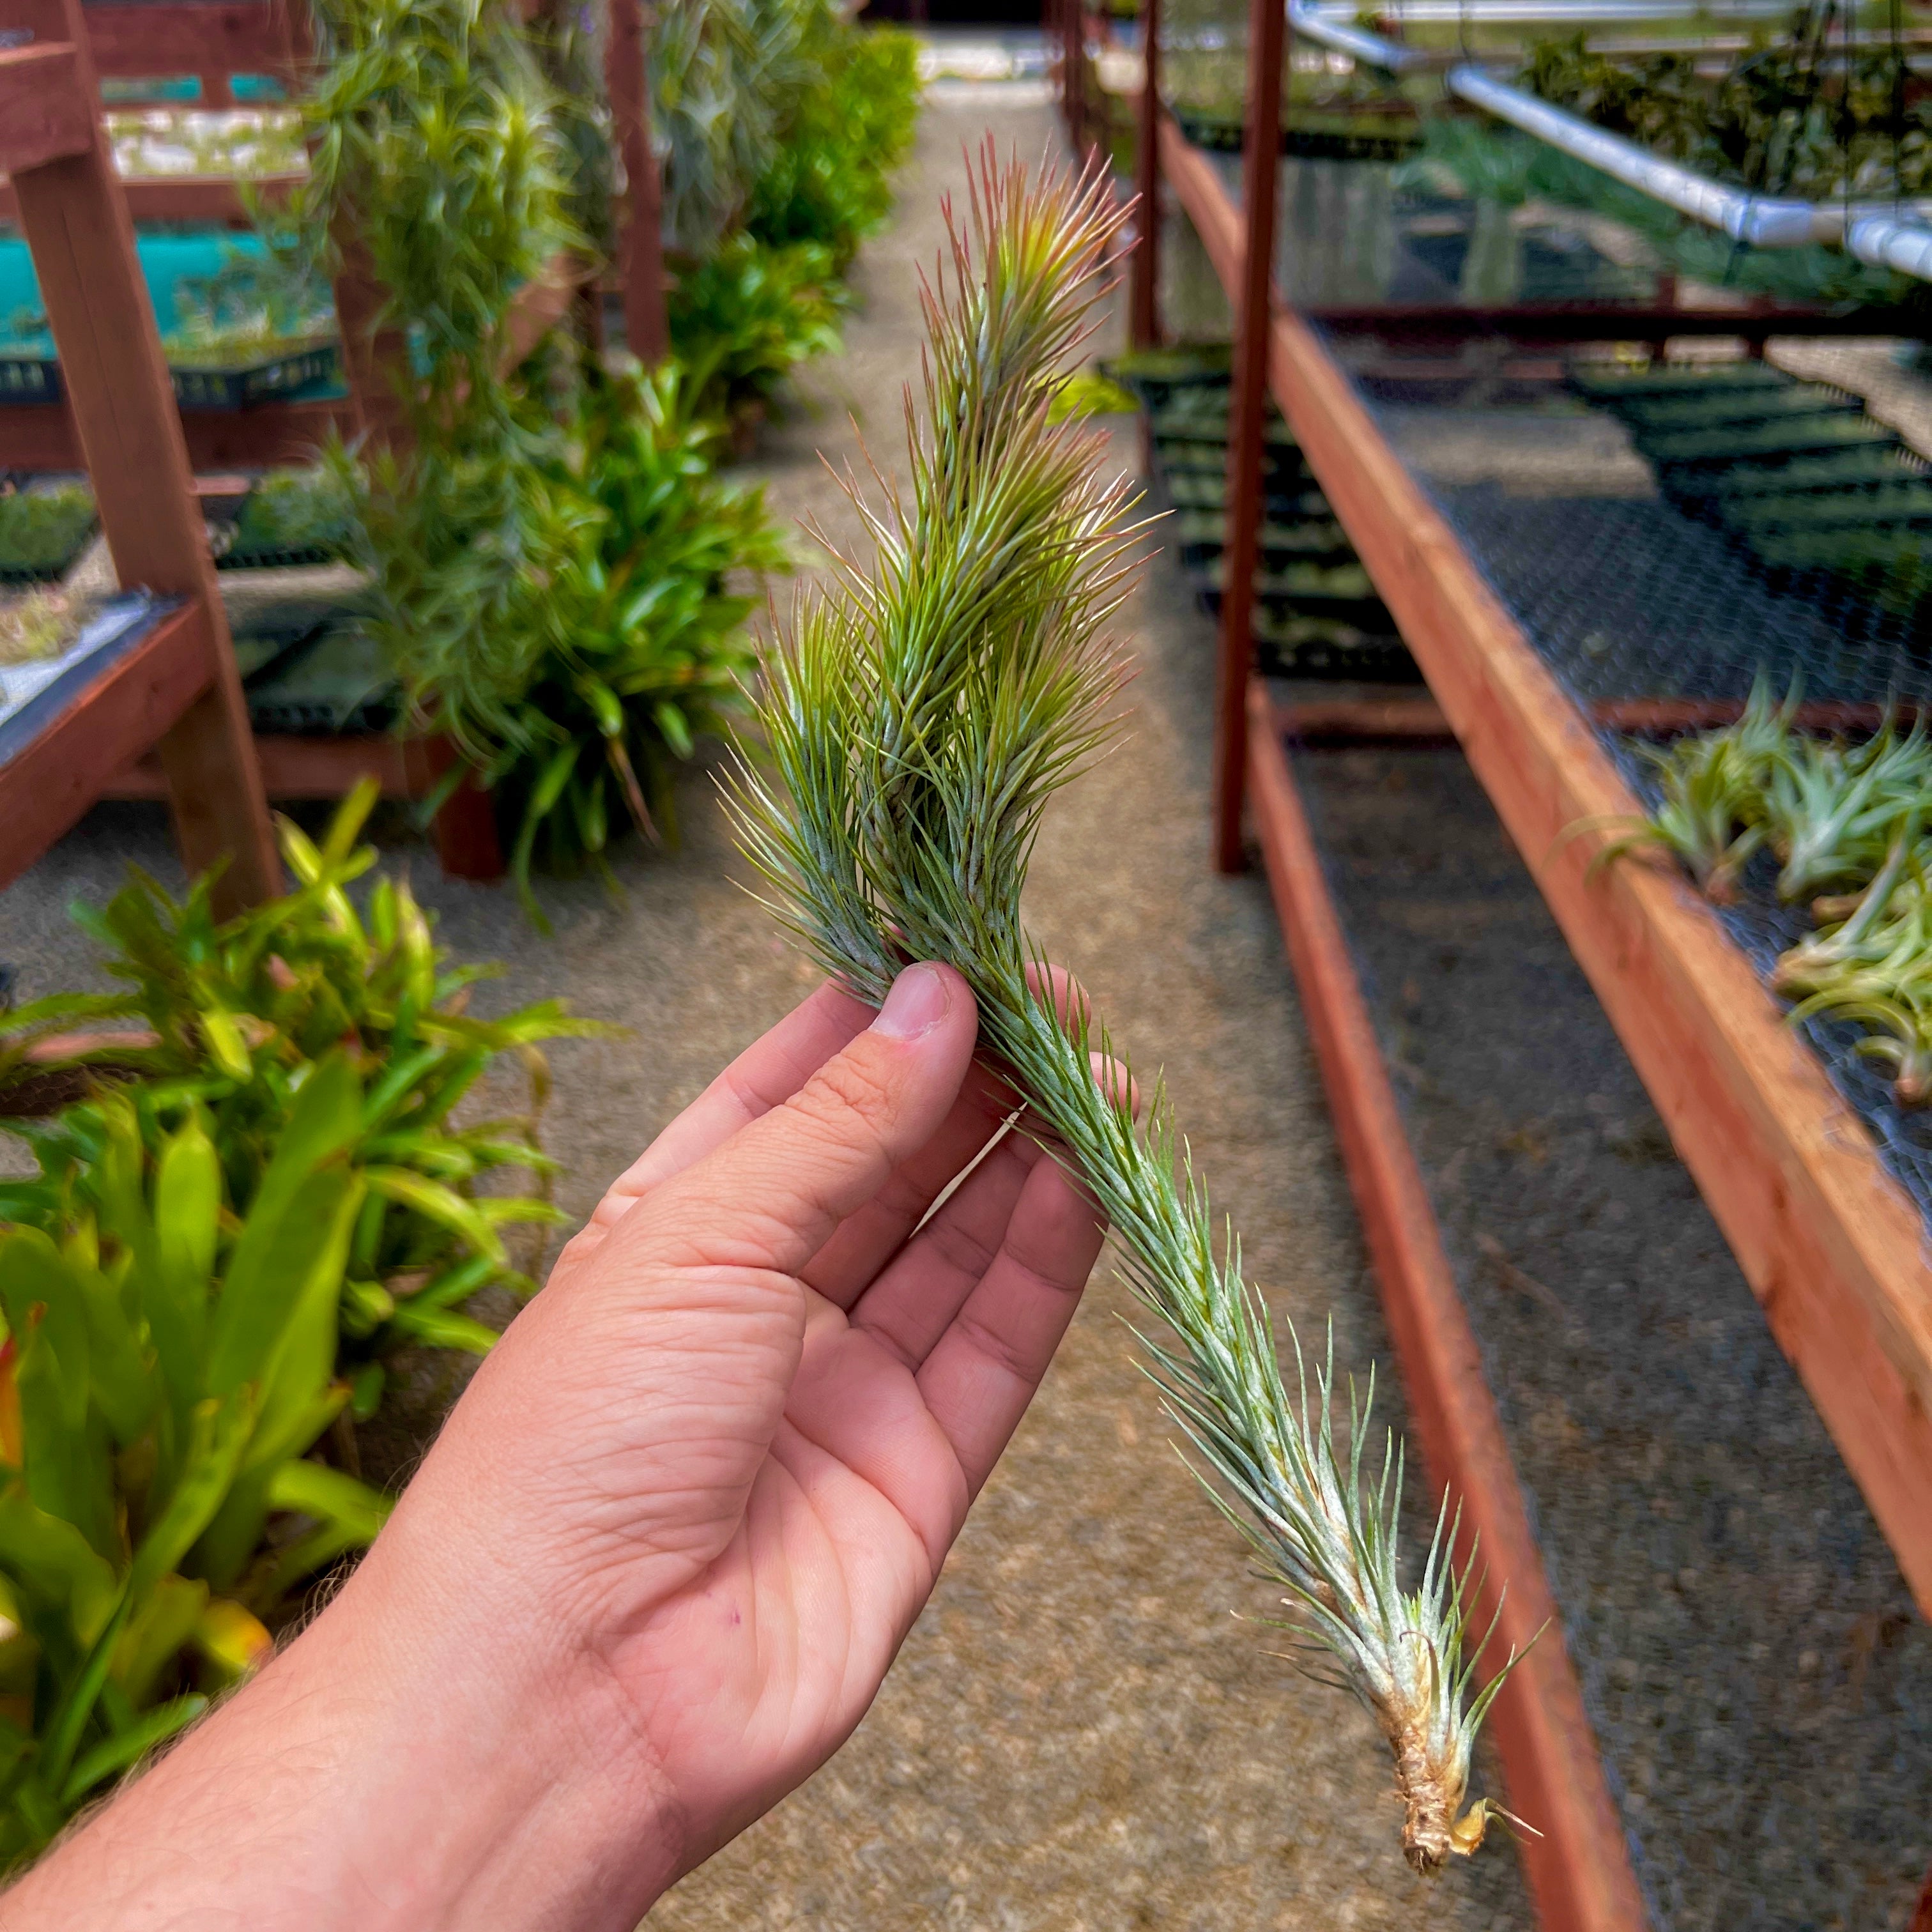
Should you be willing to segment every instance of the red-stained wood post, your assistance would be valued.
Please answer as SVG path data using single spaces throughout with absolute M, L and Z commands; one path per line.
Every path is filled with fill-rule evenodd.
M 48 62 L 64 44 L 68 106 L 59 110 L 50 88 L 40 116 L 84 115 L 86 125 L 77 143 L 50 143 L 37 162 L 18 115 L 0 111 L 0 162 L 10 172 L 62 367 L 72 418 L 120 581 L 200 604 L 206 686 L 158 742 L 177 838 L 187 867 L 196 873 L 226 860 L 214 902 L 224 914 L 258 902 L 280 890 L 280 871 L 230 638 L 193 485 L 187 450 L 126 203 L 95 104 L 98 88 L 78 0 L 6 0 L 3 24 L 31 37 L 7 62 Z
M 1230 413 L 1220 647 L 1217 658 L 1211 803 L 1214 862 L 1223 873 L 1243 870 L 1242 811 L 1246 758 L 1246 688 L 1252 655 L 1253 588 L 1263 502 L 1263 432 L 1268 398 L 1268 362 L 1273 308 L 1273 265 L 1286 0 L 1250 0 L 1249 85 L 1244 133 L 1244 202 L 1245 244 L 1236 316 Z
M 1142 88 L 1137 102 L 1136 178 L 1138 200 L 1138 242 L 1132 266 L 1130 296 L 1130 335 L 1136 347 L 1152 347 L 1160 340 L 1158 278 L 1161 203 L 1159 152 L 1160 0 L 1143 0 L 1141 26 L 1144 45 Z
M 651 136 L 646 46 L 652 13 L 643 0 L 609 0 L 605 83 L 613 119 L 613 135 L 626 182 L 617 247 L 622 280 L 626 334 L 629 351 L 649 367 L 662 362 L 670 352 L 661 230 L 662 194 L 657 160 Z

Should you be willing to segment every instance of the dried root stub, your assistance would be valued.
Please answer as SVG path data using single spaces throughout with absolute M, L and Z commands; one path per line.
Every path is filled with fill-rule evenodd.
M 1304 1667 L 1363 1699 L 1390 1741 L 1405 1801 L 1408 1862 L 1426 1872 L 1478 1846 L 1495 1807 L 1463 1804 L 1474 1736 L 1501 1677 L 1478 1693 L 1466 1641 L 1466 1574 L 1453 1564 L 1454 1525 L 1439 1520 L 1419 1589 L 1401 1590 L 1396 1561 L 1400 1451 L 1387 1442 L 1378 1482 L 1364 1480 L 1369 1407 L 1348 1384 L 1349 1427 L 1335 1430 L 1332 1359 L 1309 1374 L 1293 1334 L 1294 1391 L 1283 1375 L 1268 1310 L 1242 1274 L 1238 1244 L 1217 1243 L 1207 1197 L 1158 1089 L 1142 1125 L 1092 1077 L 1090 1052 L 1121 1051 L 1084 1016 L 1064 1019 L 1033 988 L 1047 982 L 1019 918 L 1028 860 L 1046 802 L 1113 734 L 1122 665 L 1107 628 L 1134 572 L 1123 482 L 1101 480 L 1104 439 L 1049 412 L 1093 313 L 1122 223 L 1102 172 L 1037 178 L 982 152 L 963 223 L 947 210 L 950 251 L 922 293 L 930 342 L 919 401 L 908 396 L 908 484 L 869 504 L 850 486 L 877 551 L 800 596 L 764 665 L 760 754 L 742 759 L 733 800 L 741 840 L 776 913 L 830 973 L 875 1002 L 910 959 L 950 962 L 976 993 L 985 1049 L 1016 1082 L 1117 1231 L 1126 1280 L 1150 1314 L 1148 1366 L 1200 1459 L 1208 1490 L 1288 1595 Z

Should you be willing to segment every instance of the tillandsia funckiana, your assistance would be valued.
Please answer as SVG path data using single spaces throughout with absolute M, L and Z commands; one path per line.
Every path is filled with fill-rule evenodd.
M 1128 1282 L 1174 1339 L 1145 1345 L 1172 1413 L 1234 1501 L 1222 1502 L 1295 1612 L 1295 1626 L 1375 1714 L 1394 1753 L 1409 1862 L 1429 1872 L 1476 1848 L 1496 1807 L 1480 1798 L 1464 1809 L 1473 1737 L 1500 1677 L 1478 1692 L 1468 1637 L 1469 1576 L 1453 1568 L 1446 1504 L 1418 1589 L 1400 1586 L 1395 1517 L 1402 1462 L 1391 1441 L 1378 1480 L 1364 1481 L 1371 1426 L 1352 1388 L 1346 1430 L 1336 1430 L 1332 1360 L 1283 1376 L 1268 1312 L 1242 1273 L 1238 1242 L 1218 1246 L 1204 1193 L 1160 1094 L 1138 1130 L 1122 1094 L 1096 1082 L 1089 1048 L 1112 1044 L 1035 992 L 1040 963 L 1020 920 L 1028 854 L 1048 797 L 1108 740 L 1120 667 L 1106 632 L 1132 572 L 1122 484 L 1100 479 L 1101 440 L 1050 412 L 1122 221 L 1102 172 L 1034 182 L 986 153 L 966 224 L 952 226 L 951 259 L 922 296 L 929 340 L 922 410 L 908 400 L 910 494 L 865 510 L 877 557 L 804 594 L 766 662 L 760 713 L 772 774 L 746 760 L 734 800 L 743 843 L 780 917 L 837 980 L 875 1003 L 909 960 L 947 961 L 965 976 L 978 1001 L 982 1048 L 1011 1076 L 1058 1150 L 1094 1191 L 1125 1251 Z

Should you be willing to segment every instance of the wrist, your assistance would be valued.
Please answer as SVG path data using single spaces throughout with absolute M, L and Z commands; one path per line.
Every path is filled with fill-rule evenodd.
M 327 1932 L 338 1926 L 361 1932 L 628 1932 L 683 1868 L 683 1835 L 674 1805 L 620 1694 L 594 1657 L 549 1657 L 469 1624 L 458 1610 L 424 1600 L 377 1553 L 308 1630 L 95 1821 L 44 1862 L 0 1906 L 5 1927 L 194 1927 L 197 1932 Z

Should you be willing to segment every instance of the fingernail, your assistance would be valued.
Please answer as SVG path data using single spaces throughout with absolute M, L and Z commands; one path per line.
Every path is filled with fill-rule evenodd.
M 952 1004 L 947 976 L 932 964 L 921 964 L 909 967 L 896 978 L 872 1030 L 892 1039 L 910 1040 L 924 1035 L 945 1017 Z

